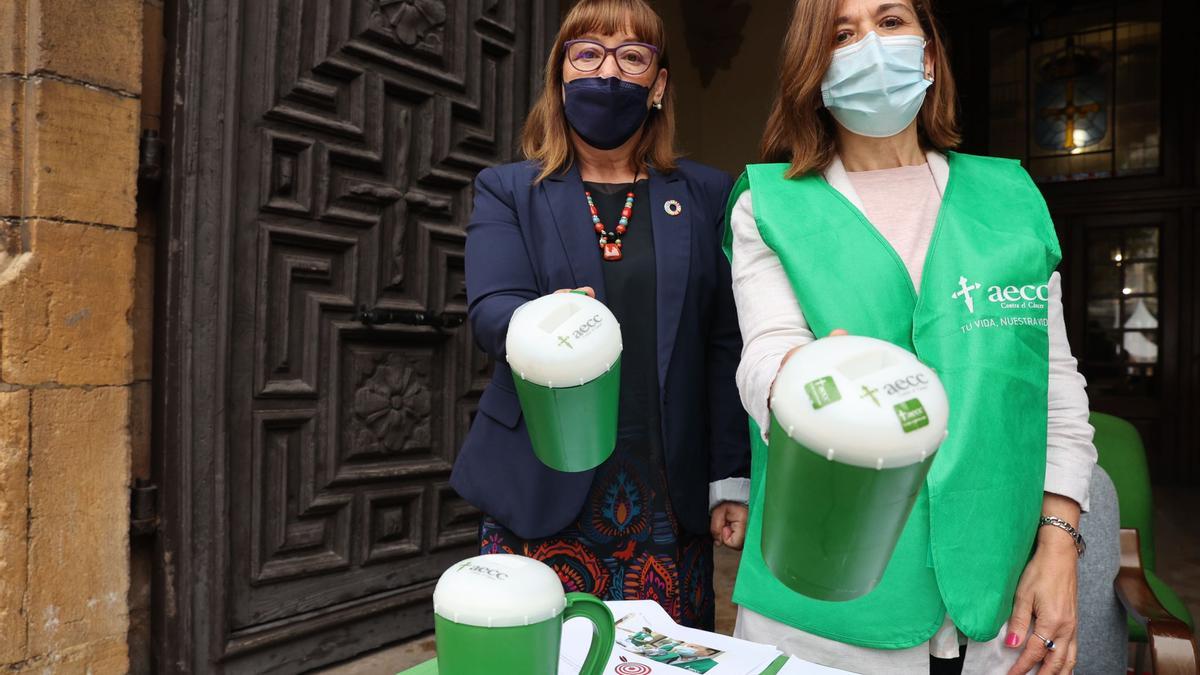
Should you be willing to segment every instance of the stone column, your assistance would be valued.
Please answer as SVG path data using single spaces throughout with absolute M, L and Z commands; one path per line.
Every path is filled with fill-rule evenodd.
M 18 672 L 121 673 L 129 669 L 127 644 L 129 569 L 128 505 L 131 437 L 131 387 L 136 375 L 131 321 L 135 288 L 136 192 L 141 76 L 141 2 L 137 0 L 6 0 L 0 10 L 0 670 Z

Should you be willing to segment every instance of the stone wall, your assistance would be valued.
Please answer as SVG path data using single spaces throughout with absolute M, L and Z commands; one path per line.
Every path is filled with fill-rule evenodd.
M 131 419 L 135 381 L 141 377 L 133 330 L 137 249 L 136 189 L 142 60 L 142 0 L 6 0 L 0 10 L 0 671 L 120 673 L 128 670 L 129 562 L 128 507 L 132 435 L 143 418 Z

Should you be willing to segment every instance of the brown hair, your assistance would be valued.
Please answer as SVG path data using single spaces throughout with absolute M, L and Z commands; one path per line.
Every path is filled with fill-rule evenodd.
M 561 25 L 547 61 L 543 91 L 528 116 L 523 130 L 522 151 L 526 158 L 537 162 L 542 166 L 536 181 L 571 167 L 575 159 L 563 107 L 562 94 L 565 43 L 591 33 L 608 35 L 627 30 L 639 40 L 658 47 L 658 69 L 668 68 L 666 33 L 661 17 L 643 0 L 582 0 L 568 12 Z M 635 170 L 649 166 L 661 172 L 675 170 L 678 156 L 674 148 L 675 126 L 673 93 L 668 80 L 660 110 L 652 109 L 633 154 Z
M 822 80 L 832 61 L 833 44 L 832 35 L 835 25 L 838 3 L 833 0 L 797 0 L 782 52 L 778 92 L 762 138 L 761 155 L 763 162 L 787 162 L 791 164 L 786 176 L 794 177 L 826 169 L 836 156 L 836 124 L 823 103 L 821 92 Z M 961 140 L 957 123 L 957 94 L 944 43 L 931 6 L 933 0 L 913 0 L 915 10 L 931 50 L 934 64 L 934 82 L 918 115 L 918 128 L 922 144 L 943 151 L 957 146 Z

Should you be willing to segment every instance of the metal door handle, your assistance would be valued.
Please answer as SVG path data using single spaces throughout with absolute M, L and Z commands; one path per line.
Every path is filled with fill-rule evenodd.
M 465 321 L 465 316 L 458 314 L 434 314 L 413 310 L 402 310 L 382 308 L 371 308 L 361 305 L 356 316 L 358 321 L 369 327 L 390 324 L 401 324 L 413 326 L 429 326 L 440 329 L 453 329 L 462 326 Z

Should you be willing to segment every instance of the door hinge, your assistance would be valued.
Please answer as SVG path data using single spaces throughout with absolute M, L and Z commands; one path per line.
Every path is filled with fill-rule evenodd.
M 130 529 L 131 536 L 142 536 L 156 534 L 158 527 L 158 486 L 146 479 L 138 478 L 131 489 L 130 500 L 130 508 L 131 512 Z
M 163 157 L 165 146 L 159 135 L 158 131 L 153 129 L 144 129 L 140 141 L 138 176 L 139 180 L 143 185 L 157 186 L 160 182 L 162 177 Z

